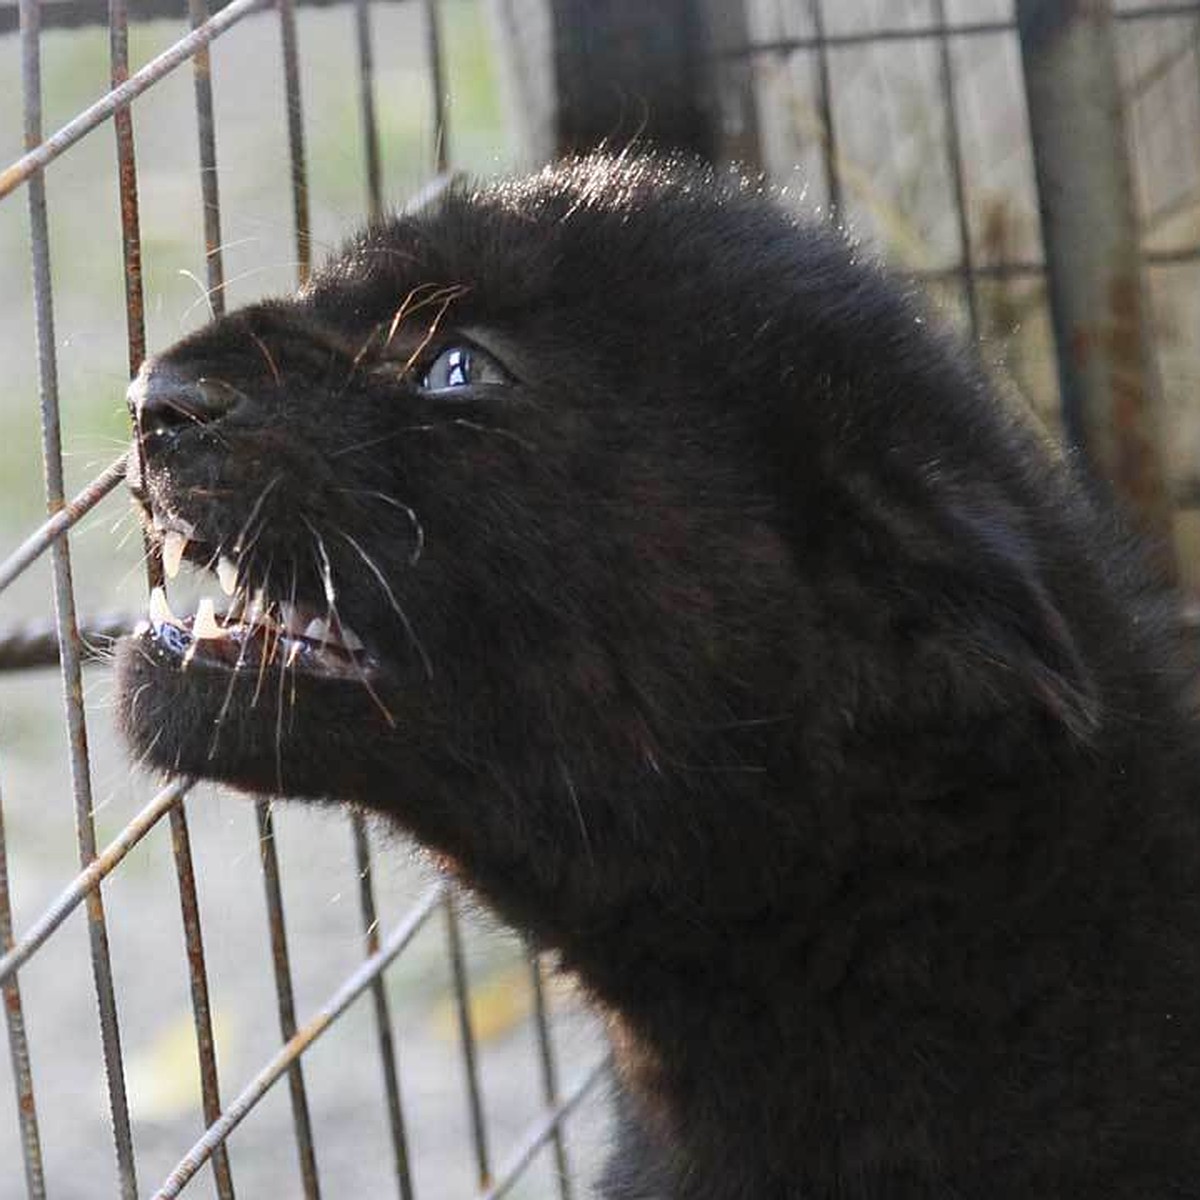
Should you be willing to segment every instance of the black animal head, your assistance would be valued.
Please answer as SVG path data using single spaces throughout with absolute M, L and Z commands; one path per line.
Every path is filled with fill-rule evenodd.
M 265 791 L 349 801 L 381 809 L 455 860 L 511 915 L 553 933 L 646 903 L 738 915 L 817 886 L 851 844 L 905 845 L 922 837 L 930 806 L 971 814 L 971 796 L 1085 747 L 1101 719 L 1084 602 L 1089 576 L 1080 502 L 1034 431 L 1000 404 L 972 365 L 925 325 L 919 308 L 833 234 L 804 226 L 750 186 L 675 162 L 583 159 L 517 182 L 451 192 L 425 212 L 368 229 L 297 295 L 234 313 L 148 362 L 131 391 L 141 465 L 133 486 L 154 536 L 198 566 L 219 569 L 230 612 L 178 620 L 156 599 L 151 622 L 121 651 L 122 720 L 134 747 L 152 763 Z

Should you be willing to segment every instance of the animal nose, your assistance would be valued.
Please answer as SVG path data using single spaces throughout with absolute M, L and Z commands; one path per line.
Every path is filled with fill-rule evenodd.
M 237 391 L 217 381 L 194 376 L 169 364 L 147 360 L 128 389 L 127 402 L 142 437 L 179 430 L 185 427 L 209 424 L 225 416 L 238 402 L 240 395 Z

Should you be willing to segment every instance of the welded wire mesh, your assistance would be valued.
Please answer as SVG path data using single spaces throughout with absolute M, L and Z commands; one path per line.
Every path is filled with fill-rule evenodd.
M 478 1192 L 502 1195 L 522 1179 L 541 1146 L 551 1147 L 563 1197 L 570 1193 L 562 1122 L 601 1076 L 595 1064 L 561 1094 L 554 1059 L 554 1036 L 538 974 L 531 1009 L 544 1102 L 533 1127 L 516 1142 L 503 1166 L 493 1169 L 463 934 L 453 889 L 434 882 L 390 931 L 381 930 L 369 833 L 362 817 L 350 817 L 364 959 L 309 1017 L 299 1011 L 275 816 L 266 800 L 254 805 L 281 1047 L 232 1100 L 223 1100 L 214 1012 L 186 800 L 193 786 L 187 778 L 170 781 L 102 848 L 98 845 L 82 663 L 99 655 L 128 622 L 115 618 L 89 622 L 86 640 L 76 614 L 69 531 L 121 484 L 123 456 L 66 502 L 46 171 L 93 129 L 110 122 L 115 132 L 128 374 L 134 374 L 147 352 L 146 307 L 133 98 L 160 84 L 175 70 L 191 61 L 202 201 L 206 302 L 214 317 L 225 311 L 226 282 L 210 43 L 251 17 L 277 21 L 283 74 L 296 281 L 304 282 L 313 257 L 298 24 L 293 1 L 233 0 L 212 15 L 204 0 L 188 0 L 188 31 L 135 71 L 130 68 L 127 0 L 111 0 L 105 13 L 94 5 L 21 1 L 18 20 L 25 152 L 0 174 L 0 199 L 23 189 L 27 199 L 48 518 L 0 563 L 0 594 L 51 557 L 54 628 L 8 628 L 3 639 L 5 668 L 59 665 L 65 702 L 79 872 L 35 920 L 15 928 L 2 810 L 0 814 L 0 985 L 4 993 L 25 1192 L 35 1198 L 64 1192 L 49 1185 L 41 1125 L 49 1111 L 76 1101 L 38 1088 L 34 1062 L 54 1053 L 52 1041 L 32 1039 L 22 1001 L 22 974 L 79 907 L 85 909 L 115 1168 L 113 1184 L 88 1177 L 64 1184 L 84 1195 L 175 1196 L 208 1165 L 216 1196 L 234 1197 L 236 1160 L 228 1139 L 282 1078 L 287 1080 L 299 1194 L 318 1198 L 322 1188 L 316 1124 L 304 1067 L 305 1051 L 362 996 L 370 992 L 394 1189 L 404 1200 L 416 1195 L 397 1056 L 398 1038 L 383 974 L 439 910 L 444 914 L 450 982 L 459 1031 L 464 1078 Z M 190 998 L 193 1054 L 198 1062 L 200 1137 L 190 1149 L 181 1144 L 166 1178 L 147 1179 L 141 1171 L 121 1040 L 122 1023 L 102 887 L 164 820 L 169 827 Z M 109 34 L 110 90 L 47 136 L 42 106 L 42 15 L 58 26 L 83 26 L 104 14 Z M 374 90 L 375 49 L 367 0 L 353 6 L 368 213 L 383 211 L 380 137 Z M 436 130 L 429 171 L 444 171 L 450 161 L 439 4 L 423 0 L 429 105 Z M 183 17 L 176 5 L 136 5 L 139 16 Z M 147 585 L 162 582 L 162 562 L 151 552 L 145 556 Z M 20 1188 L 6 1157 L 0 1196 L 17 1196 Z M 5 10 L 0 31 L 12 30 L 11 12 Z M 338 1179 L 324 1181 L 337 1195 Z
M 748 0 L 748 40 L 718 48 L 727 72 L 751 70 L 758 107 L 761 164 L 773 181 L 802 196 L 802 206 L 822 209 L 923 284 L 972 334 L 984 338 L 1010 378 L 1053 427 L 1059 425 L 1063 401 L 1055 357 L 1079 352 L 1053 343 L 1042 227 L 1057 198 L 1035 178 L 1017 0 Z M 1144 274 L 1152 303 L 1152 338 L 1168 416 L 1168 467 L 1181 518 L 1179 540 L 1195 542 L 1191 511 L 1200 492 L 1200 408 L 1194 400 L 1200 360 L 1200 10 L 1194 0 L 1171 3 L 1119 0 L 1113 5 L 1121 110 L 1110 115 L 1128 131 Z M 1045 23 L 1090 25 L 1106 6 L 1041 4 Z M 1185 564 L 1185 579 L 1192 587 L 1200 583 L 1194 551 Z M 1088 212 L 1069 213 L 1078 228 L 1087 230 Z
M 242 1195 L 251 1170 L 238 1156 L 240 1130 L 280 1094 L 295 1186 L 285 1194 L 344 1194 L 322 1168 L 322 1113 L 304 1068 L 309 1047 L 369 993 L 371 1030 L 355 1047 L 378 1058 L 382 1145 L 393 1189 L 403 1198 L 422 1195 L 397 1022 L 398 995 L 384 975 L 427 936 L 439 939 L 461 1076 L 437 1081 L 462 1095 L 458 1155 L 476 1195 L 504 1196 L 540 1161 L 559 1197 L 580 1195 L 566 1123 L 596 1089 L 604 1068 L 596 1053 L 563 1055 L 554 1034 L 553 1003 L 537 960 L 518 959 L 529 1001 L 537 1116 L 500 1150 L 481 1062 L 483 1037 L 459 904 L 450 888 L 434 882 L 394 924 L 381 918 L 379 865 L 362 819 L 350 819 L 359 962 L 316 1004 L 300 1002 L 285 856 L 275 813 L 264 802 L 255 807 L 256 858 L 264 891 L 278 1046 L 248 1077 L 230 1079 L 220 1051 L 220 1001 L 211 977 L 192 840 L 187 780 L 174 780 L 148 799 L 101 849 L 97 839 L 83 670 L 127 624 L 116 617 L 76 617 L 69 532 L 121 483 L 123 459 L 99 473 L 67 502 L 60 429 L 59 351 L 51 268 L 47 170 L 65 160 L 99 126 L 112 124 L 118 153 L 108 168 L 118 188 L 127 372 L 134 372 L 147 352 L 147 306 L 140 207 L 155 191 L 139 184 L 134 98 L 163 89 L 190 62 L 202 227 L 204 303 L 219 317 L 240 271 L 228 267 L 239 239 L 229 240 L 216 139 L 221 82 L 214 74 L 209 45 L 273 21 L 281 74 L 282 108 L 269 115 L 286 133 L 292 281 L 306 277 L 314 257 L 311 173 L 327 157 L 308 148 L 301 21 L 292 1 L 178 0 L 24 0 L 0 7 L 0 47 L 19 46 L 25 148 L 0 175 L 0 206 L 26 198 L 29 226 L 20 253 L 29 257 L 48 518 L 0 562 L 0 599 L 35 575 L 54 602 L 54 620 L 0 621 L 0 665 L 12 669 L 58 664 L 65 707 L 78 874 L 58 876 L 57 894 L 25 921 L 16 921 L 3 804 L 13 805 L 13 788 L 0 790 L 0 970 L 11 1055 L 14 1145 L 25 1172 L 0 1176 L 0 1198 L 71 1193 L 47 1184 L 49 1114 L 72 1101 L 39 1085 L 38 1064 L 55 1054 L 54 1037 L 23 1004 L 22 984 L 52 940 L 69 935 L 71 913 L 83 907 L 100 1047 L 94 1065 L 115 1153 L 115 1183 L 88 1178 L 78 1195 L 175 1195 L 206 1170 L 216 1196 Z M 1003 340 L 1006 366 L 1017 386 L 1051 419 L 1060 402 L 1049 325 L 1037 186 L 1030 153 L 1016 18 L 1010 0 L 747 0 L 748 43 L 719 49 L 726 66 L 753 69 L 763 166 L 779 185 L 804 187 L 806 200 L 885 248 L 894 262 L 930 287 L 980 337 Z M 1200 356 L 1200 3 L 1118 4 L 1120 82 L 1132 148 L 1144 263 L 1154 302 L 1154 338 L 1174 425 L 1171 466 L 1183 538 L 1200 525 L 1187 513 L 1200 507 L 1200 418 L 1193 400 Z M 177 884 L 191 1029 L 188 1049 L 198 1063 L 196 1141 L 171 1146 L 172 1169 L 150 1180 L 140 1168 L 139 1143 L 154 1139 L 131 1114 L 119 1001 L 135 1001 L 114 977 L 102 882 L 139 855 L 164 823 Z M 380 103 L 379 81 L 395 51 L 373 39 L 369 0 L 347 0 L 354 68 L 346 83 L 359 117 L 363 211 L 383 211 L 388 106 Z M 41 61 L 48 37 L 71 38 L 101 22 L 109 32 L 110 87 L 103 95 L 51 122 L 42 115 Z M 459 129 L 449 129 L 447 0 L 396 0 L 423 16 L 419 31 L 431 134 L 425 157 L 428 175 L 449 170 Z M 128 49 L 130 17 L 179 25 L 132 69 Z M 11 751 L 0 735 L 0 785 Z M 150 556 L 147 582 L 159 583 L 161 565 Z

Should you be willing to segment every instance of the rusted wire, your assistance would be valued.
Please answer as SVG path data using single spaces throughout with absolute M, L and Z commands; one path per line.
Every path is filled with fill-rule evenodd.
M 460 1043 L 468 1102 L 472 1140 L 479 1189 L 487 1189 L 492 1181 L 486 1125 L 484 1115 L 475 1036 L 470 1008 L 469 985 L 456 899 L 452 889 L 447 889 L 444 905 L 448 949 L 459 1029 Z
M 299 283 L 304 285 L 311 272 L 311 233 L 309 203 L 305 161 L 305 146 L 302 111 L 297 37 L 294 0 L 275 0 L 280 20 L 280 31 L 284 70 L 290 168 L 295 230 L 296 257 Z
M 85 870 L 96 857 L 96 848 L 86 722 L 82 687 L 80 638 L 76 618 L 69 549 L 66 537 L 60 537 L 51 544 L 53 584 L 79 860 Z M 34 285 L 35 326 L 47 508 L 52 516 L 65 504 L 54 329 L 48 223 L 44 179 L 39 170 L 29 176 L 27 192 L 30 221 Z M 98 888 L 86 896 L 91 957 L 120 1190 L 123 1200 L 137 1200 L 136 1172 L 104 907 Z M 26 147 L 31 150 L 42 141 L 39 0 L 21 0 L 22 88 Z
M 170 820 L 173 857 L 176 867 L 182 919 L 184 930 L 201 1087 L 202 1110 L 206 1126 L 220 1118 L 221 1106 L 212 1016 L 198 899 L 185 805 L 181 802 L 170 810 Z M 214 1149 L 212 1161 L 218 1200 L 233 1200 L 234 1192 L 227 1148 L 222 1145 Z
M 937 40 L 945 37 L 960 38 L 984 37 L 1016 32 L 1016 22 L 1012 19 L 989 19 L 945 24 L 938 22 L 900 26 L 886 26 L 835 33 L 823 32 L 805 36 L 791 36 L 751 42 L 745 46 L 721 49 L 716 56 L 721 59 L 742 58 L 748 55 L 762 55 L 786 53 L 796 51 L 818 51 L 824 48 L 845 48 L 869 46 L 873 44 Z M 1115 11 L 1113 15 L 1116 20 L 1129 23 L 1195 16 L 1200 10 L 1200 0 L 1179 0 L 1175 3 L 1165 3 Z
M 541 958 L 531 946 L 529 950 L 529 965 L 534 1005 L 534 1017 L 539 1053 L 543 1095 L 548 1111 L 554 1111 L 560 1104 L 558 1074 L 553 1039 L 551 1034 L 543 979 Z M 571 1200 L 571 1180 L 564 1133 L 561 1124 L 556 1124 L 550 1136 L 553 1148 L 560 1200 Z
M 24 183 L 116 112 L 195 54 L 200 49 L 248 15 L 267 6 L 271 0 L 233 0 L 230 4 L 193 33 L 181 39 L 134 74 L 120 87 L 111 91 L 84 110 L 50 137 L 43 140 L 40 133 L 36 141 L 26 141 L 27 152 L 0 173 L 0 200 Z
M 19 981 L 14 977 L 7 980 L 0 989 L 4 1003 L 17 1110 L 21 1134 L 22 1157 L 29 1200 L 45 1200 L 45 1181 L 29 1047 L 25 1028 Z M 0 954 L 8 954 L 13 946 L 12 920 L 3 813 L 3 801 L 0 795 Z
M 218 173 L 217 172 L 210 48 L 206 45 L 199 49 L 193 58 L 194 91 L 200 158 L 200 179 L 204 228 L 207 293 L 206 298 L 214 318 L 223 314 L 225 307 L 224 278 Z M 206 0 L 188 0 L 189 21 L 193 31 L 204 27 L 210 16 Z
M 815 34 L 819 41 L 817 57 L 818 83 L 818 105 L 822 127 L 822 155 L 826 181 L 828 216 L 831 221 L 836 222 L 844 218 L 843 203 L 838 157 L 837 137 L 833 116 L 829 57 L 824 25 L 824 10 L 822 0 L 809 0 L 809 10 Z
M 588 1070 L 555 1108 L 534 1125 L 501 1171 L 496 1181 L 481 1192 L 477 1200 L 497 1200 L 506 1195 L 520 1179 L 537 1154 L 561 1129 L 563 1124 L 597 1084 L 611 1071 L 611 1056 L 604 1056 Z
M 939 78 L 944 116 L 946 121 L 945 142 L 950 171 L 959 246 L 959 266 L 962 289 L 972 336 L 978 337 L 980 329 L 978 300 L 975 287 L 973 255 L 967 205 L 966 185 L 962 154 L 960 129 L 949 41 L 949 37 L 944 34 L 938 40 L 939 62 Z M 947 26 L 945 0 L 933 0 L 933 12 L 938 25 L 944 30 Z
M 269 801 L 260 799 L 255 802 L 260 854 L 264 883 L 280 1029 L 284 1043 L 290 1043 L 297 1033 L 292 976 L 287 939 L 273 820 Z M 290 1096 L 295 1137 L 305 1200 L 319 1200 L 320 1191 L 307 1095 L 302 1065 L 297 1057 L 288 1068 Z
M 30 566 L 60 537 L 90 511 L 122 481 L 125 474 L 127 455 L 122 455 L 66 504 L 59 508 L 0 564 L 0 593 L 4 590 Z
M 295 1066 L 302 1054 L 382 973 L 413 939 L 442 900 L 446 885 L 439 882 L 430 888 L 383 943 L 380 949 L 353 972 L 309 1021 L 293 1035 L 252 1080 L 180 1162 L 154 1196 L 152 1200 L 172 1200 L 183 1188 L 275 1083 Z
M 427 57 L 429 66 L 435 141 L 434 146 L 434 168 L 439 173 L 446 172 L 450 158 L 448 121 L 445 99 L 445 79 L 440 22 L 439 0 L 424 0 L 427 46 Z
M 0 985 L 15 976 L 22 966 L 48 939 L 75 909 L 98 889 L 99 884 L 183 797 L 193 785 L 189 778 L 178 777 L 163 787 L 99 854 L 93 857 L 35 923 L 0 959 Z
M 412 1200 L 413 1196 L 407 1136 L 396 1065 L 395 1041 L 386 990 L 381 977 L 376 977 L 371 984 L 385 1094 L 386 1098 L 398 1189 L 401 1200 Z M 372 876 L 370 849 L 364 817 L 357 812 L 352 815 L 351 821 L 359 886 L 360 908 L 368 957 L 372 957 L 380 951 L 380 939 Z
M 359 87 L 367 188 L 368 214 L 374 221 L 382 215 L 382 179 L 379 136 L 374 93 L 374 58 L 371 31 L 370 0 L 354 0 L 356 39 L 359 67 Z

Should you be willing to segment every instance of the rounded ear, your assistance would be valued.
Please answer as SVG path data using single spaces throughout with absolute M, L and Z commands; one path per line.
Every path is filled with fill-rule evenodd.
M 1018 513 L 1006 502 L 995 497 L 985 506 L 962 494 L 943 499 L 939 514 L 947 552 L 936 565 L 938 591 L 955 616 L 956 638 L 967 637 L 967 652 L 1010 674 L 1042 708 L 1076 740 L 1087 741 L 1099 729 L 1101 714 L 1099 690 L 1060 607 L 1044 582 L 1043 570 Z

